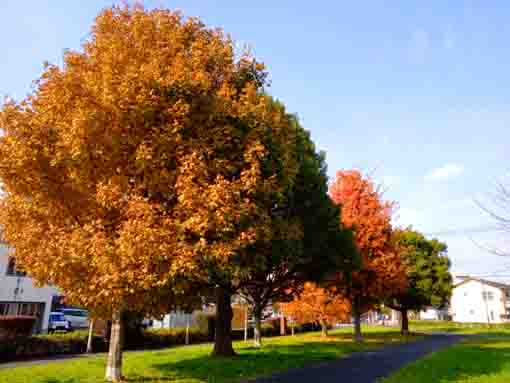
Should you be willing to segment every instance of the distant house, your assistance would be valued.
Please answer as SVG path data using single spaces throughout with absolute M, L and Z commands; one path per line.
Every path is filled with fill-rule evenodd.
M 433 307 L 427 307 L 420 311 L 419 314 L 419 319 L 424 320 L 447 320 L 449 315 L 448 314 L 448 310 L 446 309 L 440 309 Z
M 57 289 L 49 286 L 39 287 L 35 287 L 32 279 L 27 277 L 25 273 L 17 269 L 14 258 L 8 256 L 8 248 L 4 245 L 0 244 L 0 316 L 7 315 L 29 315 L 37 318 L 34 330 L 36 333 L 43 332 L 47 332 L 48 324 L 53 301 L 59 294 Z
M 467 276 L 463 276 L 456 279 L 451 299 L 450 312 L 453 321 L 457 322 L 472 323 L 500 323 L 507 322 L 510 317 L 510 285 Z

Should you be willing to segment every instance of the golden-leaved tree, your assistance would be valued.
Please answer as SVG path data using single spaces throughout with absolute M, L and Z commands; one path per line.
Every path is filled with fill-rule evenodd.
M 63 67 L 48 65 L 37 82 L 34 92 L 21 102 L 5 102 L 0 112 L 0 176 L 5 193 L 0 206 L 0 223 L 3 237 L 13 249 L 16 260 L 37 282 L 56 284 L 71 302 L 86 307 L 97 316 L 113 319 L 113 327 L 106 378 L 115 381 L 121 380 L 122 343 L 122 313 L 127 310 L 153 314 L 162 313 L 181 301 L 189 290 L 188 276 L 203 275 L 203 264 L 208 265 L 206 278 L 228 266 L 232 258 L 239 257 L 254 243 L 270 237 L 267 208 L 268 200 L 287 188 L 292 181 L 297 168 L 293 155 L 294 135 L 282 108 L 276 107 L 262 92 L 266 75 L 262 66 L 249 56 L 236 54 L 232 40 L 220 30 L 207 28 L 197 19 L 183 19 L 180 14 L 165 10 L 123 6 L 106 9 L 97 16 L 90 35 L 80 51 L 70 51 L 65 54 Z M 228 292 L 218 284 L 217 298 L 230 309 Z M 216 353 L 229 353 L 228 342 L 217 342 Z M 278 148 L 278 170 L 271 170 L 274 147 Z

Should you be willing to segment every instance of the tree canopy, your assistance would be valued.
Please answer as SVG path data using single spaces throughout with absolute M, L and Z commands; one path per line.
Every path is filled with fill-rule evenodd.
M 238 281 L 239 291 L 252 304 L 255 321 L 256 345 L 260 345 L 259 330 L 262 310 L 272 302 L 284 302 L 292 299 L 294 295 L 301 291 L 306 281 L 319 281 L 332 271 L 344 271 L 347 265 L 357 262 L 357 254 L 351 232 L 339 225 L 339 209 L 328 196 L 327 170 L 324 153 L 317 152 L 308 132 L 304 130 L 294 117 L 293 123 L 296 134 L 296 158 L 298 169 L 292 187 L 288 188 L 279 200 L 275 200 L 270 209 L 272 236 L 270 241 L 254 243 L 252 256 L 239 265 L 243 271 Z
M 435 239 L 428 239 L 420 232 L 408 228 L 394 231 L 394 239 L 400 250 L 401 256 L 407 270 L 406 274 L 408 282 L 407 288 L 390 297 L 387 302 L 388 306 L 402 313 L 402 332 L 408 331 L 407 322 L 407 310 L 413 310 L 419 311 L 428 306 L 439 308 L 445 307 L 449 302 L 452 290 L 452 277 L 450 273 L 450 261 L 447 256 L 447 245 Z
M 340 321 L 344 321 L 349 318 L 351 310 L 349 301 L 329 289 L 323 288 L 316 284 L 309 282 L 305 283 L 303 291 L 290 302 L 281 304 L 281 308 L 284 314 L 300 324 L 313 323 L 318 323 L 321 327 L 323 336 L 327 336 L 327 328 L 332 325 Z
M 231 268 L 234 281 L 239 269 L 230 266 L 252 252 L 253 244 L 272 239 L 271 210 L 293 184 L 298 170 L 295 153 L 296 133 L 291 117 L 264 92 L 266 74 L 264 66 L 248 55 L 235 52 L 233 41 L 219 29 L 206 28 L 198 19 L 184 19 L 179 13 L 158 9 L 147 11 L 140 6 L 107 8 L 99 14 L 81 51 L 66 51 L 63 66 L 47 65 L 33 93 L 20 102 L 8 101 L 0 111 L 0 125 L 4 133 L 0 140 L 0 176 L 5 193 L 1 203 L 0 218 L 4 238 L 15 250 L 16 261 L 38 282 L 58 285 L 70 302 L 90 308 L 99 316 L 116 318 L 120 326 L 121 311 L 127 309 L 155 314 L 167 311 L 177 298 L 186 296 L 188 277 L 198 275 L 207 264 L 210 277 Z M 107 379 L 120 380 L 120 368 L 107 371 Z M 290 226 L 285 235 L 298 236 L 301 229 Z M 115 363 L 120 363 L 117 346 Z
M 391 217 L 394 204 L 389 201 L 385 201 L 380 191 L 371 179 L 363 176 L 358 170 L 337 171 L 336 178 L 330 188 L 330 194 L 332 199 L 341 206 L 341 219 L 340 224 L 349 229 L 353 229 L 356 246 L 361 256 L 361 267 L 358 271 L 355 267 L 350 273 L 339 274 L 336 286 L 346 296 L 352 301 L 353 314 L 356 320 L 355 333 L 356 338 L 360 341 L 361 337 L 359 322 L 362 310 L 380 302 L 390 295 L 404 289 L 407 285 L 405 266 L 401 261 L 400 256 L 392 242 L 392 232 Z

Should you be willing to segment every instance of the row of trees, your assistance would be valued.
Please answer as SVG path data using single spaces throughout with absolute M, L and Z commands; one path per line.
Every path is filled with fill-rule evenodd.
M 393 228 L 391 222 L 394 203 L 385 201 L 379 188 L 367 177 L 363 177 L 360 171 L 339 171 L 330 188 L 330 196 L 341 208 L 341 226 L 353 230 L 356 249 L 361 253 L 361 263 L 327 275 L 320 285 L 306 284 L 304 293 L 296 296 L 293 301 L 282 305 L 285 313 L 299 322 L 312 321 L 320 324 L 325 335 L 327 326 L 345 319 L 347 314 L 352 314 L 354 322 L 354 336 L 356 341 L 362 341 L 361 326 L 361 315 L 371 309 L 380 309 L 383 305 L 401 313 L 401 330 L 404 334 L 408 332 L 408 311 L 418 311 L 427 306 L 444 307 L 448 302 L 452 288 L 452 279 L 446 245 L 434 239 L 428 239 L 422 234 L 410 228 Z
M 359 341 L 361 313 L 385 301 L 404 312 L 418 306 L 405 299 L 423 287 L 423 274 L 433 281 L 439 271 L 449 272 L 442 243 L 430 250 L 407 238 L 411 230 L 398 234 L 391 227 L 392 203 L 384 202 L 380 191 L 357 171 L 339 172 L 329 191 L 324 154 L 317 151 L 309 135 L 284 105 L 267 94 L 267 74 L 263 65 L 250 56 L 235 51 L 233 41 L 220 30 L 206 28 L 201 22 L 167 10 L 123 6 L 106 9 L 98 15 L 81 52 L 66 52 L 63 67 L 48 65 L 31 95 L 21 102 L 7 101 L 0 112 L 0 176 L 4 191 L 0 212 L 3 239 L 13 248 L 16 260 L 39 284 L 51 283 L 61 288 L 69 302 L 88 308 L 94 316 L 113 320 L 106 380 L 121 380 L 123 319 L 129 311 L 153 317 L 177 308 L 189 310 L 204 301 L 199 297 L 213 297 L 217 309 L 214 355 L 234 356 L 231 338 L 231 295 L 241 294 L 251 305 L 255 320 L 255 343 L 260 346 L 260 327 L 263 309 L 272 302 L 291 302 L 283 308 L 300 321 L 316 320 L 324 324 L 339 316 L 346 320 L 352 309 Z M 415 265 L 435 253 L 438 263 L 427 272 Z M 295 298 L 321 307 L 297 304 Z M 424 303 L 431 295 L 416 293 Z

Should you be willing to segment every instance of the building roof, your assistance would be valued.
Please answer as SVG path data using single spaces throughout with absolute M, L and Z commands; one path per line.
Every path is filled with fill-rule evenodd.
M 510 285 L 498 282 L 491 281 L 479 278 L 471 277 L 464 277 L 462 281 L 455 285 L 454 284 L 454 288 L 469 282 L 472 281 L 476 281 L 486 285 L 501 289 L 510 289 Z

